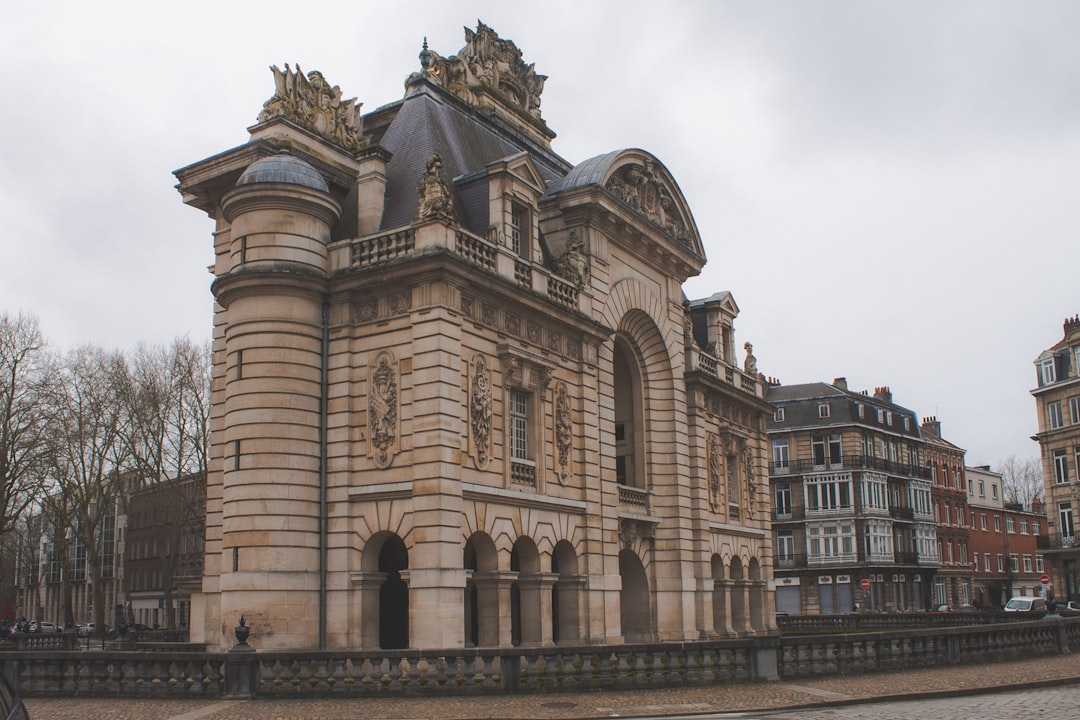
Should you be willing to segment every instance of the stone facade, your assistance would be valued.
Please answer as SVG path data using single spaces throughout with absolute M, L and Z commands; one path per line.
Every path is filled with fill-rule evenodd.
M 1054 592 L 1058 600 L 1080 600 L 1080 317 L 1075 316 L 1064 321 L 1062 339 L 1036 357 L 1035 364 L 1037 386 L 1031 392 L 1037 402 L 1038 434 L 1032 438 L 1039 443 L 1043 470 L 1045 503 L 1049 536 L 1045 553 L 1054 581 Z
M 931 498 L 937 523 L 937 537 L 938 553 L 941 563 L 935 579 L 931 598 L 934 605 L 947 604 L 955 608 L 971 605 L 973 600 L 973 567 L 970 549 L 969 521 L 971 517 L 968 506 L 967 482 L 965 476 L 965 450 L 942 437 L 941 422 L 935 417 L 923 419 L 921 433 L 925 442 L 927 462 L 932 476 Z
M 705 265 L 704 245 L 679 186 L 659 160 L 641 149 L 616 150 L 573 166 L 553 152 L 539 105 L 543 81 L 512 44 L 481 23 L 458 54 L 445 58 L 424 46 L 403 99 L 364 115 L 319 73 L 273 68 L 276 86 L 246 144 L 176 171 L 183 200 L 214 218 L 215 324 L 211 461 L 207 484 L 206 560 L 202 593 L 192 599 L 192 639 L 226 647 L 242 613 L 257 648 L 443 648 L 697 640 L 768 632 L 773 629 L 765 428 L 769 408 L 750 348 L 742 365 L 735 356 L 732 324 L 739 310 L 728 292 L 688 303 L 680 286 Z

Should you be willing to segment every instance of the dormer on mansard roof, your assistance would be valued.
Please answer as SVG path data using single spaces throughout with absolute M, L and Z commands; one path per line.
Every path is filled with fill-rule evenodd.
M 1074 316 L 1066 319 L 1063 324 L 1063 338 L 1055 344 L 1042 352 L 1035 360 L 1037 388 L 1031 392 L 1037 395 L 1045 388 L 1067 382 L 1080 380 L 1080 316 Z

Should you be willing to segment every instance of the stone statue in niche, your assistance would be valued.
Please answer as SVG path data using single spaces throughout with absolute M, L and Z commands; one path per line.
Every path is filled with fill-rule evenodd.
M 755 472 L 755 460 L 752 448 L 748 447 L 743 450 L 743 458 L 747 500 L 746 509 L 746 515 L 747 519 L 754 520 L 755 512 L 757 489 L 757 482 Z
M 486 466 L 490 459 L 490 451 L 492 412 L 492 394 L 491 383 L 485 359 L 481 356 L 476 356 L 470 401 L 470 419 L 476 456 L 477 465 L 482 468 Z
M 343 100 L 340 88 L 329 84 L 320 71 L 311 71 L 305 76 L 298 64 L 294 72 L 286 62 L 284 72 L 276 66 L 271 67 L 275 81 L 275 94 L 265 103 L 258 117 L 260 123 L 276 117 L 282 117 L 307 129 L 351 152 L 357 152 L 363 148 L 361 105 L 354 98 Z
M 388 353 L 379 354 L 375 368 L 371 374 L 369 382 L 369 426 L 370 438 L 377 465 L 384 467 L 389 465 L 393 455 L 392 451 L 396 438 L 398 408 L 397 381 L 395 369 L 391 365 Z
M 708 438 L 708 463 L 709 497 L 710 506 L 713 511 L 719 511 L 723 506 L 723 454 L 719 438 L 716 434 L 710 434 Z
M 559 463 L 558 476 L 560 480 L 564 481 L 570 476 L 570 452 L 572 444 L 572 415 L 569 394 L 565 383 L 559 383 L 556 397 L 555 418 L 555 433 L 557 454 Z
M 452 199 L 449 185 L 441 176 L 443 160 L 438 153 L 434 153 L 427 159 L 425 171 L 418 184 L 417 191 L 419 200 L 416 220 L 420 221 L 429 220 L 439 220 L 452 223 L 455 219 Z

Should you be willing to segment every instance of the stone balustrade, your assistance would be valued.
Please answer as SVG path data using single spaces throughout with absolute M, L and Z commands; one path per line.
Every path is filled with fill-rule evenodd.
M 792 635 L 681 643 L 608 646 L 414 651 L 187 652 L 156 648 L 153 652 L 122 650 L 0 651 L 5 671 L 22 696 L 61 695 L 204 697 L 301 697 L 415 694 L 441 695 L 637 688 L 799 678 L 805 676 L 860 673 L 1060 655 L 1080 650 L 1080 618 L 1053 618 L 986 625 L 854 633 Z M 249 688 L 229 688 L 229 677 L 253 678 Z

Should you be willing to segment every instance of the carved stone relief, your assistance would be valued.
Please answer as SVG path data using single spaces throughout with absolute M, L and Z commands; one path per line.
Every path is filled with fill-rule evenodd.
M 708 463 L 709 497 L 710 507 L 714 512 L 719 511 L 723 508 L 723 456 L 719 436 L 711 432 L 708 437 L 707 458 Z
M 391 465 L 397 440 L 398 404 L 398 384 L 396 363 L 390 353 L 384 352 L 378 355 L 369 377 L 368 388 L 369 409 L 368 413 L 369 433 L 372 451 L 376 463 L 380 468 Z
M 647 160 L 644 164 L 629 164 L 618 169 L 607 182 L 605 187 L 634 210 L 665 230 L 683 243 L 689 242 L 689 235 L 687 223 L 680 215 L 672 192 L 653 163 Z
M 744 473 L 745 479 L 747 500 L 745 512 L 746 518 L 751 520 L 755 519 L 755 510 L 757 490 L 757 481 L 755 471 L 755 459 L 753 449 L 749 446 L 744 449 L 743 453 Z
M 472 104 L 479 105 L 479 96 L 485 92 L 495 94 L 510 107 L 533 118 L 540 123 L 540 99 L 547 76 L 535 74 L 534 64 L 525 64 L 520 50 L 512 41 L 500 38 L 494 30 L 480 21 L 475 32 L 465 27 L 466 45 L 455 55 L 445 58 L 428 49 L 426 38 L 421 53 L 421 74 L 445 87 Z M 415 74 L 409 78 L 409 83 L 416 79 Z
M 305 78 L 299 64 L 293 72 L 287 63 L 283 72 L 276 66 L 271 67 L 275 82 L 275 94 L 265 103 L 258 117 L 260 123 L 276 117 L 282 117 L 315 133 L 351 152 L 357 152 L 363 148 L 361 103 L 356 103 L 355 98 L 343 100 L 340 88 L 329 84 L 320 71 L 310 71 Z
M 487 466 L 491 458 L 492 390 L 490 375 L 485 358 L 481 355 L 477 355 L 474 362 L 473 377 L 470 389 L 470 421 L 476 465 L 482 469 Z
M 565 383 L 559 383 L 556 394 L 555 415 L 555 434 L 558 465 L 556 473 L 560 481 L 564 482 L 571 475 L 570 460 L 570 453 L 572 446 L 572 414 L 568 389 Z

